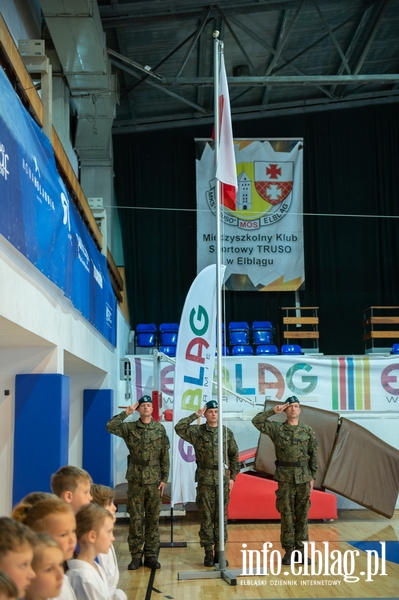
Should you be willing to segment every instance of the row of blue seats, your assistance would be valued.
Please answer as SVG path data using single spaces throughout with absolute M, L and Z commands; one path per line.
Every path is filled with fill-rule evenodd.
M 229 338 L 229 343 L 231 346 L 240 345 L 247 345 L 251 341 L 254 346 L 261 345 L 269 345 L 273 343 L 273 327 L 271 321 L 254 321 L 251 329 L 247 322 L 230 322 L 228 326 Z M 158 330 L 155 324 L 138 324 L 136 328 L 136 346 L 141 347 L 155 347 L 159 341 L 160 346 L 176 346 L 179 328 L 178 323 L 162 323 Z M 225 345 L 225 327 L 223 323 L 222 328 L 222 341 Z
M 234 345 L 231 350 L 231 356 L 239 356 L 266 355 L 278 355 L 279 353 L 277 346 L 272 344 L 262 344 L 254 347 L 247 345 Z M 297 344 L 285 344 L 281 346 L 281 355 L 299 355 L 303 354 L 302 348 Z M 229 349 L 225 346 L 223 350 L 223 355 L 229 355 Z
M 251 329 L 247 322 L 242 321 L 240 322 L 230 322 L 228 326 L 229 342 L 230 346 L 241 345 L 247 345 L 251 343 L 255 346 L 260 345 L 269 345 L 273 344 L 273 324 L 269 321 L 253 321 Z
M 236 345 L 232 347 L 231 352 L 231 356 L 276 355 L 280 354 L 279 353 L 277 346 L 271 344 L 267 345 L 259 345 L 254 348 L 249 345 Z M 299 355 L 303 354 L 302 348 L 296 344 L 284 344 L 281 348 L 281 355 Z M 160 346 L 159 351 L 171 357 L 176 357 L 176 346 Z M 226 356 L 230 355 L 229 347 L 223 345 L 222 350 L 222 355 Z
M 136 328 L 136 346 L 147 348 L 156 347 L 158 340 L 158 330 L 155 324 L 138 324 Z M 178 323 L 162 323 L 159 327 L 159 340 L 160 346 L 170 347 L 171 346 L 176 347 L 179 327 Z

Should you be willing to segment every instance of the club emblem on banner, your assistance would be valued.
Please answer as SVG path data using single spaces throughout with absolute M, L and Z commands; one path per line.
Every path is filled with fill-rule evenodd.
M 274 163 L 263 161 L 254 161 L 255 186 L 256 190 L 263 200 L 272 205 L 276 205 L 282 202 L 291 193 L 293 186 L 293 162 L 284 162 Z

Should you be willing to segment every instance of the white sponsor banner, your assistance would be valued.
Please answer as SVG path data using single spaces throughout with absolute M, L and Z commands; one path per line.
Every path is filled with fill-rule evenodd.
M 173 421 L 174 425 L 182 418 L 188 416 L 203 406 L 212 396 L 212 383 L 215 358 L 216 336 L 216 265 L 212 265 L 205 268 L 195 279 L 187 295 L 181 317 L 177 346 L 174 385 L 174 408 Z M 196 466 L 194 448 L 178 436 L 173 434 L 172 451 L 173 468 L 172 485 L 172 507 L 175 503 L 195 501 L 195 485 L 194 478 Z M 221 280 L 223 280 L 224 267 L 222 267 Z
M 244 357 L 223 357 L 223 410 L 227 412 L 232 411 L 259 412 L 259 406 L 253 406 L 238 398 L 232 392 L 245 396 L 258 405 L 263 404 L 266 397 L 279 401 L 290 395 L 296 395 L 302 403 L 341 413 L 361 412 L 365 414 L 373 412 L 399 412 L 399 357 L 392 356 L 380 357 L 370 355 L 352 356 L 331 356 L 313 357 L 309 355 L 302 356 Z M 163 404 L 162 411 L 174 406 L 174 366 L 163 362 L 160 369 L 160 378 Z M 152 386 L 153 358 L 131 357 L 133 389 L 137 384 L 143 392 L 141 381 L 145 380 Z
M 238 187 L 235 211 L 222 205 L 222 222 L 221 246 L 222 262 L 226 265 L 225 288 L 233 290 L 290 291 L 299 289 L 304 280 L 303 219 L 303 187 L 302 182 L 303 160 L 303 139 L 286 140 L 234 140 Z M 215 261 L 216 246 L 215 197 L 215 167 L 213 141 L 196 140 L 198 158 L 196 162 L 197 188 L 197 272 Z M 247 278 L 243 285 L 243 274 Z

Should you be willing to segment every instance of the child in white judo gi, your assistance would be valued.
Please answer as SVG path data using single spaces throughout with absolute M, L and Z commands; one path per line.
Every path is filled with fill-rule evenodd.
M 64 576 L 64 554 L 59 544 L 50 535 L 42 533 L 37 533 L 37 541 L 34 547 L 34 553 L 32 563 L 32 567 L 36 575 L 26 591 L 25 600 L 46 600 L 50 598 L 58 598 L 61 592 Z
M 89 504 L 80 508 L 76 515 L 76 530 L 79 549 L 78 559 L 68 560 L 68 567 L 67 576 L 78 600 L 112 600 L 112 595 L 110 590 L 106 573 L 96 559 L 99 554 L 107 554 L 115 538 L 113 534 L 114 518 L 107 510 L 95 504 Z
M 66 561 L 72 558 L 76 547 L 76 519 L 71 505 L 53 495 L 46 495 L 49 497 L 36 501 L 36 498 L 32 498 L 30 504 L 29 496 L 14 508 L 12 514 L 12 518 L 23 523 L 35 532 L 48 534 L 58 542 L 63 552 L 63 559 Z M 77 600 L 73 591 L 66 575 L 64 575 L 59 600 Z
M 115 550 L 112 544 L 109 551 L 107 554 L 100 554 L 97 556 L 97 560 L 104 570 L 107 576 L 111 593 L 113 597 L 113 600 L 127 600 L 127 596 L 123 590 L 117 588 L 119 580 L 119 570 Z M 115 521 L 116 506 L 113 501 L 114 499 L 114 491 L 110 487 L 98 484 L 92 484 L 91 489 L 92 503 L 99 505 L 109 511 Z
M 33 550 L 36 540 L 35 534 L 27 527 L 11 518 L 5 517 L 0 517 L 0 570 L 11 578 L 17 588 L 18 598 L 23 598 L 27 589 L 34 578 L 35 574 L 31 566 L 31 562 L 33 557 Z

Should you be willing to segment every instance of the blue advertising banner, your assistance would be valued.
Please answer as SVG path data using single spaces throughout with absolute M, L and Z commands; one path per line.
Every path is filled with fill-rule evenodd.
M 0 233 L 49 279 L 61 289 L 74 306 L 111 344 L 116 345 L 116 301 L 108 274 L 106 258 L 99 252 L 85 226 L 57 170 L 53 150 L 49 140 L 23 107 L 2 69 L 0 69 Z

